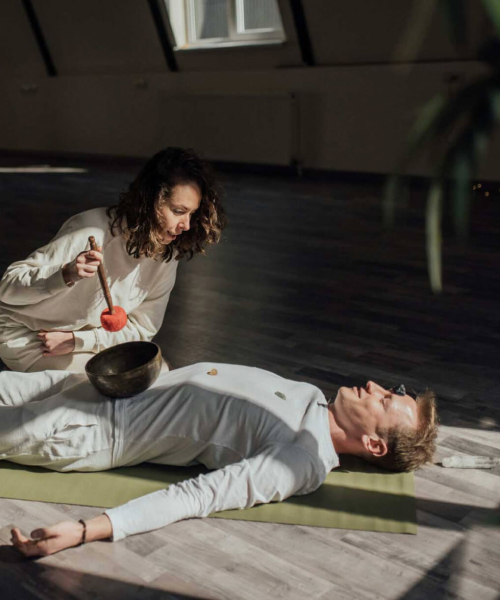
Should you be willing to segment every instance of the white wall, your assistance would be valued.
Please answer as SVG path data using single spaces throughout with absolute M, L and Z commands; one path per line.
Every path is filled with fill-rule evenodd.
M 471 11 L 469 21 L 469 45 L 457 52 L 450 43 L 441 13 L 430 11 L 429 24 L 413 45 L 416 51 L 411 61 L 401 65 L 401 39 L 417 2 L 355 0 L 345 3 L 328 0 L 307 0 L 304 4 L 316 62 L 315 68 L 303 65 L 288 3 L 280 0 L 289 42 L 281 47 L 178 53 L 179 73 L 169 73 L 146 1 L 126 0 L 37 0 L 33 3 L 59 75 L 50 79 L 43 72 L 27 21 L 14 0 L 8 0 L 0 6 L 0 21 L 6 38 L 0 45 L 0 62 L 7 64 L 0 77 L 0 149 L 140 156 L 146 156 L 171 143 L 195 140 L 198 148 L 210 158 L 221 158 L 221 143 L 225 160 L 275 164 L 287 164 L 286 146 L 291 143 L 290 158 L 296 149 L 296 138 L 279 146 L 277 136 L 286 134 L 286 122 L 291 115 L 291 136 L 296 134 L 297 115 L 292 111 L 285 115 L 283 105 L 276 101 L 276 120 L 269 117 L 274 97 L 296 93 L 300 107 L 300 157 L 305 167 L 352 171 L 391 172 L 414 116 L 421 104 L 435 93 L 448 90 L 450 74 L 465 80 L 482 72 L 479 64 L 472 60 L 478 41 L 484 37 L 486 22 L 479 11 Z M 493 148 L 483 170 L 483 176 L 497 179 L 495 152 Z M 207 96 L 221 95 L 225 110 L 213 110 L 213 100 L 206 102 Z M 250 119 L 246 114 L 249 101 L 259 95 Z M 182 97 L 189 98 L 190 111 L 182 109 Z M 426 172 L 422 164 L 414 172 Z M 258 106 L 264 107 L 259 121 Z

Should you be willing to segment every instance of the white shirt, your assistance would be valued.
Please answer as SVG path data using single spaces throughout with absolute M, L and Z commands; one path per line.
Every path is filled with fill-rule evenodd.
M 164 370 L 149 389 L 131 398 L 114 400 L 104 397 L 90 384 L 85 375 L 61 371 L 28 373 L 0 372 L 0 406 L 17 407 L 13 410 L 0 409 L 4 414 L 0 423 L 0 457 L 23 464 L 43 466 L 56 470 L 94 471 L 148 462 L 170 465 L 204 465 L 212 471 L 105 511 L 112 523 L 114 539 L 159 528 L 184 518 L 203 517 L 218 511 L 248 507 L 314 491 L 323 483 L 330 470 L 340 464 L 330 436 L 327 402 L 321 391 L 311 384 L 292 381 L 260 369 L 228 364 L 201 363 L 169 372 Z
M 32 253 L 26 260 L 16 262 L 9 266 L 0 283 L 0 331 L 20 323 L 33 331 L 48 330 L 73 331 L 75 335 L 75 352 L 96 352 L 119 343 L 134 340 L 150 340 L 160 328 L 171 291 L 175 282 L 178 261 L 173 259 L 167 263 L 149 258 L 134 258 L 127 253 L 123 235 L 112 236 L 105 207 L 82 212 L 66 221 L 54 238 L 48 244 Z M 107 332 L 100 325 L 101 312 L 107 307 L 97 276 L 79 281 L 72 287 L 66 286 L 62 274 L 62 265 L 71 261 L 81 252 L 89 248 L 88 237 L 94 235 L 98 246 L 102 246 L 104 258 L 103 262 L 114 305 L 122 306 L 128 316 L 128 322 L 120 332 Z
M 327 403 L 323 393 L 313 385 L 285 379 L 264 370 L 236 365 L 201 363 L 170 372 L 162 373 L 154 385 L 141 395 L 116 403 L 116 442 L 115 455 L 118 464 L 135 464 L 144 461 L 173 465 L 203 464 L 213 471 L 135 500 L 106 512 L 112 523 L 114 541 L 133 534 L 152 530 L 185 518 L 206 516 L 217 511 L 250 507 L 256 504 L 283 500 L 290 496 L 311 493 L 322 484 L 330 470 L 339 464 L 330 436 Z M 208 375 L 215 368 L 218 375 Z

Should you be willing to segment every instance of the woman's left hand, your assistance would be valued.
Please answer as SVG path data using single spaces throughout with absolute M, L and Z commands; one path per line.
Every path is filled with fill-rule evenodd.
M 27 557 L 46 556 L 56 553 L 67 548 L 79 545 L 82 540 L 83 531 L 83 527 L 81 523 L 72 521 L 64 521 L 50 527 L 42 528 L 36 530 L 31 533 L 31 539 L 24 536 L 18 528 L 11 529 L 11 540 L 15 548 Z
M 68 354 L 73 352 L 75 348 L 75 340 L 73 332 L 69 331 L 49 331 L 41 330 L 37 336 L 41 342 L 41 347 L 43 352 L 43 356 L 58 356 Z

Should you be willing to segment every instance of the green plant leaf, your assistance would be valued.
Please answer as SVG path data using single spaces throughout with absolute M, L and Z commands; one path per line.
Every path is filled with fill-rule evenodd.
M 458 236 L 464 239 L 467 235 L 471 195 L 471 180 L 479 162 L 486 149 L 494 128 L 494 115 L 492 103 L 486 97 L 476 108 L 467 125 L 449 149 L 443 164 L 442 177 L 452 176 L 453 182 L 453 209 L 455 229 Z
M 466 34 L 467 30 L 466 25 L 467 22 L 466 17 L 466 5 L 464 0 L 441 0 L 441 4 L 447 18 L 449 24 L 451 36 L 454 43 L 458 45 L 463 45 L 466 41 Z
M 471 190 L 472 163 L 468 149 L 465 149 L 457 153 L 455 160 L 453 171 L 453 208 L 455 231 L 460 238 L 465 239 L 468 233 L 468 226 L 470 210 Z
M 396 205 L 403 191 L 403 176 L 415 155 L 425 149 L 432 150 L 431 158 L 435 165 L 433 177 L 427 198 L 426 215 L 426 245 L 428 269 L 431 288 L 436 293 L 442 292 L 442 244 L 441 231 L 442 209 L 445 182 L 452 178 L 453 205 L 455 229 L 462 238 L 467 234 L 471 195 L 471 179 L 487 146 L 495 125 L 500 119 L 500 0 L 482 0 L 484 8 L 496 31 L 496 36 L 485 42 L 477 58 L 489 66 L 489 74 L 463 87 L 449 99 L 443 94 L 436 95 L 422 108 L 409 132 L 405 149 L 394 173 L 387 181 L 383 201 L 383 215 L 385 225 L 394 224 Z M 452 28 L 454 41 L 460 43 L 465 41 L 467 24 L 467 0 L 441 0 L 441 6 L 445 9 Z
M 472 156 L 476 166 L 485 152 L 487 148 L 489 140 L 493 132 L 495 124 L 495 116 L 491 102 L 489 97 L 484 99 L 482 103 L 477 108 L 474 114 L 470 127 L 473 143 L 473 152 Z
M 420 0 L 416 2 L 407 3 L 408 11 L 407 25 L 400 32 L 399 39 L 394 49 L 393 58 L 395 62 L 411 63 L 415 62 L 418 58 L 419 53 L 426 40 L 429 29 L 431 28 L 436 10 L 436 0 Z
M 438 176 L 442 179 L 451 177 L 453 181 L 453 209 L 455 229 L 459 237 L 465 238 L 467 234 L 471 195 L 471 180 L 482 156 L 486 150 L 495 125 L 495 103 L 491 100 L 491 94 L 479 102 L 462 132 L 450 146 L 443 162 Z
M 401 177 L 397 175 L 388 176 L 385 186 L 382 202 L 382 213 L 384 226 L 389 228 L 394 226 L 395 218 L 395 206 L 402 186 Z
M 436 143 L 441 139 L 447 139 L 457 124 L 464 116 L 473 113 L 477 106 L 491 90 L 493 79 L 490 75 L 462 88 L 451 100 L 442 94 L 435 95 L 421 110 L 408 136 L 405 152 L 396 169 L 396 174 L 401 175 L 418 153 L 422 151 L 426 144 Z
M 447 109 L 448 99 L 443 94 L 439 94 L 430 99 L 421 109 L 409 133 L 407 143 L 407 149 L 405 153 L 406 158 L 412 157 L 415 153 L 432 133 L 442 118 L 442 112 Z
M 481 43 L 477 51 L 477 60 L 478 60 L 484 63 L 496 73 L 500 72 L 500 39 L 494 35 L 488 38 Z
M 491 88 L 489 98 L 490 98 L 491 110 L 493 117 L 494 121 L 498 123 L 500 120 L 500 83 L 495 86 Z
M 447 101 L 440 112 L 438 113 L 429 133 L 435 136 L 448 133 L 458 120 L 465 115 L 474 111 L 477 106 L 489 93 L 492 86 L 493 78 L 489 75 L 471 84 L 465 86 L 454 96 Z
M 408 199 L 409 191 L 409 187 L 403 176 L 396 175 L 392 175 L 387 178 L 382 198 L 382 215 L 384 227 L 391 228 L 394 226 L 396 217 L 396 208 L 397 204 Z
M 483 0 L 483 5 L 486 11 L 490 18 L 498 36 L 500 37 L 500 2 L 497 0 Z
M 434 293 L 442 293 L 442 279 L 441 248 L 442 244 L 441 237 L 441 221 L 442 209 L 443 183 L 441 179 L 435 178 L 432 183 L 428 195 L 426 213 L 426 244 L 428 268 L 430 284 L 431 288 Z

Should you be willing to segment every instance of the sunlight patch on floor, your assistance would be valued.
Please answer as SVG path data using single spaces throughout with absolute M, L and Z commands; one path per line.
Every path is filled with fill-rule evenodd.
M 4 167 L 0 168 L 0 173 L 84 173 L 88 172 L 88 169 L 79 168 L 73 167 L 53 167 L 49 165 L 35 165 L 31 166 L 11 167 Z

